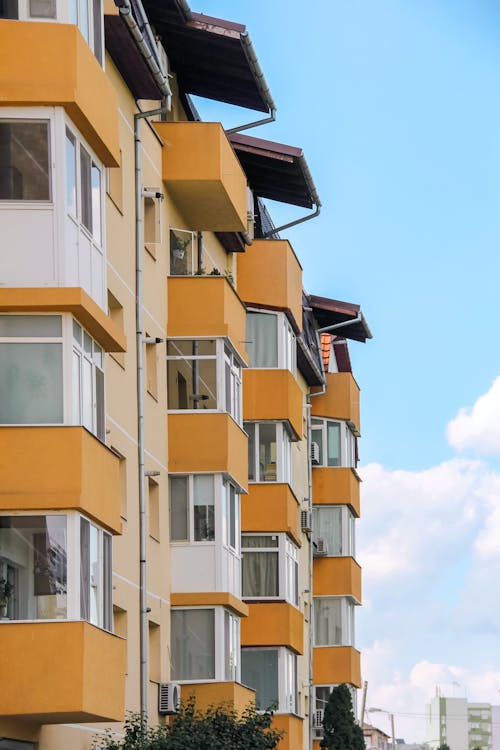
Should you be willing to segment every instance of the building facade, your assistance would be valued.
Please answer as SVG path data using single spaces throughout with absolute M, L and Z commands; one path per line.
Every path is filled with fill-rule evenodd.
M 304 293 L 298 255 L 273 224 L 263 201 L 266 197 L 319 213 L 319 198 L 301 149 L 265 140 L 200 120 L 190 94 L 256 110 L 264 120 L 274 118 L 275 106 L 244 25 L 194 14 L 184 0 L 119 0 L 0 0 L 0 750 L 88 750 L 95 736 L 109 728 L 119 733 L 126 710 L 144 713 L 151 724 L 167 721 L 181 698 L 195 697 L 198 707 L 230 702 L 239 711 L 255 700 L 257 708 L 273 707 L 283 750 L 309 748 L 320 739 L 323 707 L 333 684 L 360 686 L 360 664 L 354 636 L 355 607 L 361 603 L 361 572 L 355 560 L 355 527 L 359 512 L 359 479 L 356 473 L 360 394 L 352 373 L 347 339 L 363 342 L 371 336 L 359 306 Z
M 432 748 L 437 748 L 441 744 L 447 744 L 453 750 L 474 750 L 479 747 L 483 750 L 492 750 L 496 745 L 495 740 L 498 733 L 495 728 L 496 707 L 486 703 L 480 703 L 468 702 L 466 698 L 451 698 L 435 696 L 427 707 L 427 744 Z

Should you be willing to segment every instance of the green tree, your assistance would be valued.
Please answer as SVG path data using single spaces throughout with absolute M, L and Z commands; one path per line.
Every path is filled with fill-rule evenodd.
M 323 738 L 320 744 L 322 750 L 365 750 L 365 743 L 362 729 L 355 721 L 350 690 L 344 683 L 333 688 L 330 694 L 329 699 L 324 711 L 323 724 Z
M 451 749 L 448 744 L 444 743 L 442 743 L 438 748 L 438 750 L 451 750 Z
M 93 746 L 94 750 L 208 750 L 274 750 L 283 733 L 270 727 L 273 715 L 271 711 L 257 712 L 252 704 L 239 716 L 236 711 L 226 706 L 216 706 L 208 708 L 205 712 L 196 709 L 195 702 L 192 698 L 181 706 L 180 712 L 172 718 L 170 723 L 142 731 L 140 716 L 135 714 L 130 716 L 125 723 L 123 737 L 118 738 L 111 733 L 96 739 Z

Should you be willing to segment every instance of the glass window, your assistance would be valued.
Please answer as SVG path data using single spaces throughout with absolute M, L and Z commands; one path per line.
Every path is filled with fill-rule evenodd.
M 226 411 L 241 425 L 241 365 L 234 354 L 222 339 L 213 340 L 170 340 L 167 344 L 167 367 L 168 409 L 173 410 L 210 410 Z
M 29 0 L 29 11 L 30 17 L 45 18 L 56 18 L 56 0 Z
M 6 612 L 3 616 L 15 620 L 66 619 L 68 615 L 67 584 L 67 523 L 65 515 L 21 516 L 0 516 L 0 607 Z
M 77 322 L 73 320 L 73 358 L 72 387 L 73 421 L 84 426 L 101 440 L 105 440 L 105 393 L 102 349 L 85 330 L 81 328 Z
M 169 497 L 170 501 L 170 533 L 172 541 L 189 541 L 189 506 L 188 483 L 188 477 L 182 476 L 180 477 L 173 476 L 169 477 L 170 487 Z
M 239 656 L 240 652 L 239 633 L 239 619 L 230 614 L 228 610 L 224 610 L 224 676 L 226 680 L 231 681 L 237 680 L 239 675 Z
M 18 6 L 18 0 L 0 0 L 0 18 L 7 19 L 18 19 L 19 15 Z
M 354 604 L 345 597 L 315 597 L 314 602 L 314 614 L 315 646 L 352 646 L 354 641 Z
M 354 536 L 355 522 L 354 516 L 347 506 L 342 506 L 329 506 L 315 507 L 313 510 L 314 527 L 313 541 L 317 541 L 318 537 L 324 539 L 327 543 L 327 552 L 328 556 L 354 556 L 355 552 Z
M 214 479 L 213 475 L 195 475 L 193 478 L 193 502 L 194 532 L 194 541 L 213 541 L 215 537 L 214 504 Z
M 0 738 L 0 750 L 36 750 L 36 747 L 34 743 L 17 740 L 10 739 L 6 738 Z
M 170 525 L 172 541 L 199 542 L 210 542 L 215 540 L 215 515 L 214 511 L 215 497 L 215 475 L 195 475 L 179 476 L 171 475 L 169 479 L 170 485 Z
M 198 680 L 215 679 L 215 609 L 198 609 L 182 610 L 172 609 L 171 615 L 172 680 Z
M 356 467 L 356 438 L 349 426 L 346 422 L 320 419 L 312 419 L 311 434 L 312 446 L 311 457 L 313 465 L 336 467 Z
M 67 127 L 66 132 L 66 204 L 68 213 L 90 234 L 97 245 L 101 246 L 103 242 L 102 231 L 102 170 L 91 156 L 87 149 L 83 146 L 72 132 Z
M 285 648 L 265 648 L 261 649 L 243 648 L 241 652 L 241 667 L 242 683 L 256 690 L 256 709 L 261 710 L 272 708 L 279 713 L 296 713 L 297 699 L 296 655 Z
M 246 320 L 246 330 L 247 352 L 249 356 L 249 366 L 253 368 L 278 368 L 278 332 L 277 325 L 278 317 L 274 314 L 248 312 Z
M 50 157 L 49 140 L 49 126 L 48 122 L 12 120 L 1 120 L 0 125 L 0 200 L 45 201 L 51 201 Z
M 18 316 L 0 315 L 0 424 L 46 424 L 63 422 L 63 373 L 62 360 L 63 354 L 61 320 L 61 316 Z
M 285 533 L 270 535 L 242 534 L 242 596 L 247 599 L 256 598 L 278 598 L 286 600 L 297 606 L 298 602 L 298 549 L 288 538 Z
M 75 139 L 71 132 L 66 129 L 66 204 L 67 210 L 76 216 L 77 211 L 76 202 L 76 146 Z
M 170 229 L 170 275 L 175 276 L 194 275 L 197 266 L 195 248 L 195 233 L 190 231 L 175 229 Z
M 253 649 L 243 648 L 241 654 L 241 673 L 242 683 L 256 691 L 256 708 L 261 711 L 270 708 L 278 709 L 279 705 L 278 649 Z
M 111 578 L 112 574 L 111 563 L 111 536 L 84 518 L 80 519 L 80 590 L 81 618 L 106 629 L 111 629 L 111 597 L 112 589 Z
M 249 457 L 249 480 L 260 482 L 279 482 L 286 483 L 291 481 L 290 468 L 291 464 L 290 455 L 290 438 L 285 423 L 275 423 L 271 422 L 253 423 L 245 422 L 243 426 L 249 437 L 248 445 Z
M 279 543 L 277 535 L 271 536 L 242 535 L 243 554 L 242 567 L 242 594 L 244 598 L 275 598 L 279 597 L 279 553 L 278 549 Z

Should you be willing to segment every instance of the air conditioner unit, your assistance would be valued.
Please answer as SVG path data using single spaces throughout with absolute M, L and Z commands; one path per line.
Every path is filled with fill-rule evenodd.
M 304 532 L 312 532 L 312 523 L 311 512 L 307 510 L 301 510 L 300 514 L 301 514 L 300 520 L 301 522 L 301 530 Z
M 324 710 L 322 709 L 318 709 L 314 711 L 313 720 L 313 724 L 314 728 L 319 729 L 321 729 L 323 725 L 324 714 Z
M 170 682 L 166 683 L 160 683 L 158 687 L 158 713 L 161 715 L 170 715 L 179 713 L 181 695 L 181 691 L 180 684 L 175 682 Z
M 252 241 L 254 238 L 255 210 L 254 201 L 254 197 L 253 193 L 251 189 L 247 187 L 247 233 Z
M 328 553 L 328 548 L 327 541 L 323 538 L 317 538 L 313 546 L 313 555 L 317 557 L 326 556 Z
M 318 443 L 312 441 L 311 446 L 311 461 L 313 465 L 319 465 L 320 461 L 320 447 Z

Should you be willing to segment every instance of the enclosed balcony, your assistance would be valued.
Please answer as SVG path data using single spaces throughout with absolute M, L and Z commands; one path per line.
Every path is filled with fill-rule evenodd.
M 0 672 L 9 689 L 0 690 L 0 714 L 4 717 L 21 719 L 43 724 L 112 721 L 122 721 L 124 717 L 126 654 L 126 641 L 86 622 L 53 622 L 23 623 L 1 622 L 0 627 Z
M 200 276 L 181 275 L 169 277 L 167 282 L 168 298 L 168 328 L 170 337 L 227 337 L 231 342 L 242 358 L 246 361 L 245 336 L 246 314 L 245 308 L 234 289 L 227 279 L 221 276 Z
M 249 484 L 249 495 L 242 497 L 242 529 L 246 532 L 267 532 L 271 530 L 277 532 L 286 532 L 297 544 L 301 543 L 299 521 L 299 504 L 288 484 L 281 484 L 271 483 L 267 484 Z
M 360 428 L 359 387 L 350 372 L 326 373 L 326 393 L 312 399 L 312 415 L 314 416 L 338 419 L 347 421 L 355 433 L 359 434 Z
M 361 569 L 358 563 L 351 557 L 317 557 L 314 559 L 313 580 L 313 590 L 314 596 L 348 596 L 355 600 L 359 605 L 361 602 Z
M 57 426 L 0 426 L 0 510 L 18 511 L 65 510 L 77 510 L 92 518 L 113 533 L 121 533 L 119 482 L 119 459 L 113 452 L 83 427 Z
M 0 79 L 2 83 L 1 106 L 63 106 L 67 114 L 106 167 L 118 167 L 120 156 L 118 124 L 118 103 L 116 94 L 108 78 L 81 34 L 77 26 L 60 23 L 0 20 L 0 36 L 2 43 L 0 50 Z M 29 55 L 20 55 L 18 50 L 29 50 Z
M 355 469 L 351 468 L 335 467 L 317 467 L 313 466 L 312 476 L 313 486 L 313 503 L 320 505 L 348 505 L 358 518 L 360 514 L 360 479 Z
M 283 736 L 278 746 L 279 750 L 294 750 L 303 746 L 303 735 L 304 719 L 294 714 L 275 714 L 272 723 L 272 728 L 280 730 L 284 732 Z
M 242 646 L 248 647 L 273 646 L 285 646 L 300 654 L 304 653 L 304 619 L 302 613 L 297 608 L 286 602 L 261 602 L 249 604 L 249 617 L 241 621 L 241 638 Z
M 245 303 L 282 310 L 290 313 L 293 318 L 297 331 L 302 329 L 302 268 L 288 240 L 255 240 L 251 246 L 247 248 L 245 252 L 237 256 L 238 292 Z
M 243 413 L 244 419 L 249 421 L 282 420 L 288 421 L 297 439 L 302 436 L 303 400 L 303 393 L 298 383 L 291 372 L 287 369 L 257 369 L 246 369 L 243 374 Z
M 163 142 L 163 158 L 162 175 L 169 195 L 191 229 L 226 232 L 241 232 L 247 230 L 247 187 L 245 175 L 220 123 L 192 122 L 172 122 L 168 123 L 155 123 L 155 128 Z
M 169 413 L 168 418 L 168 432 L 171 437 L 169 443 L 169 471 L 173 473 L 222 473 L 231 476 L 241 489 L 246 491 L 248 478 L 248 461 L 247 438 L 244 432 L 227 413 L 202 413 Z
M 360 653 L 354 647 L 348 646 L 332 646 L 330 647 L 316 647 L 313 651 L 313 682 L 318 685 L 324 685 L 345 683 L 361 688 Z

